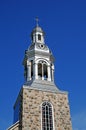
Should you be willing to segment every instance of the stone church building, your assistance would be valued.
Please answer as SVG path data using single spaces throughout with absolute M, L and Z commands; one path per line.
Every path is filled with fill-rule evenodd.
M 68 99 L 68 93 L 60 90 L 58 88 L 55 84 L 54 81 L 54 58 L 51 51 L 45 43 L 45 34 L 42 28 L 37 24 L 35 28 L 32 30 L 31 37 L 31 44 L 27 50 L 25 52 L 25 56 L 23 61 L 24 69 L 25 82 L 21 89 L 14 105 L 14 118 L 13 125 L 8 128 L 7 130 L 72 130 L 72 126 L 71 121 L 69 104 Z

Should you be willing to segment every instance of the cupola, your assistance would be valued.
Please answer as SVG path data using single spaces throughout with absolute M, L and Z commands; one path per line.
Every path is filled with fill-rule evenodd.
M 45 34 L 42 28 L 37 24 L 36 26 L 32 31 L 31 35 L 31 39 L 33 44 L 36 43 L 44 44 L 44 36 Z

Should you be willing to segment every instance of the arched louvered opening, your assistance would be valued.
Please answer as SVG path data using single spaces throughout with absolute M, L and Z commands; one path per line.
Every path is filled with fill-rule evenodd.
M 38 34 L 38 40 L 41 40 L 41 36 L 42 35 Z
M 47 80 L 48 77 L 47 66 L 46 64 L 43 64 L 43 74 L 44 80 Z
M 31 79 L 33 76 L 33 60 L 31 60 Z
M 44 102 L 42 105 L 42 130 L 53 130 L 53 118 L 52 109 L 52 105 L 48 102 Z
M 38 77 L 39 79 L 42 78 L 42 64 L 40 63 L 38 63 Z

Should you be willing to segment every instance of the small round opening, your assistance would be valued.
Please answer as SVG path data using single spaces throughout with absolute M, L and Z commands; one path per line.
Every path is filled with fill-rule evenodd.
M 41 45 L 42 48 L 45 46 Z

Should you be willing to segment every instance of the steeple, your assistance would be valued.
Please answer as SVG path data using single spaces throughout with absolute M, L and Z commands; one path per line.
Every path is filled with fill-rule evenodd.
M 35 82 L 33 81 L 40 82 L 44 82 L 54 84 L 54 58 L 52 54 L 52 53 L 48 47 L 45 43 L 45 39 L 44 34 L 45 34 L 43 30 L 38 24 L 38 22 L 35 28 L 34 27 L 31 33 L 31 44 L 28 49 L 28 50 L 25 51 L 25 57 L 23 62 L 24 68 L 24 74 L 26 81 L 25 83 L 31 85 L 33 83 Z
M 58 88 L 55 84 L 54 81 L 54 59 L 52 54 L 50 50 L 46 44 L 45 45 L 44 33 L 43 29 L 37 24 L 35 28 L 32 31 L 31 35 L 32 39 L 31 44 L 27 50 L 25 51 L 25 55 L 23 63 L 24 67 L 25 82 L 20 91 L 16 101 L 14 105 L 14 123 L 10 128 L 9 126 L 8 130 L 72 130 L 71 120 L 70 116 L 70 112 L 68 100 L 68 93 L 60 90 Z

